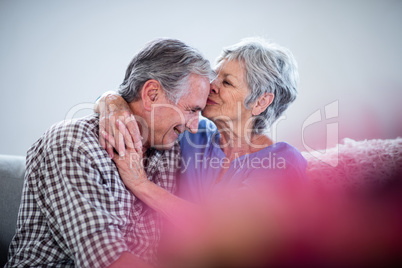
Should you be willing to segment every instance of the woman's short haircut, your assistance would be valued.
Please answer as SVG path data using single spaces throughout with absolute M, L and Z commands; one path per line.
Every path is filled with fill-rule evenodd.
M 235 60 L 239 61 L 244 67 L 248 88 L 250 92 L 245 101 L 245 105 L 248 109 L 261 96 L 265 93 L 274 93 L 274 99 L 267 109 L 258 116 L 253 119 L 253 133 L 258 134 L 266 131 L 282 114 L 295 99 L 297 95 L 297 89 L 299 76 L 297 64 L 292 53 L 287 49 L 276 44 L 267 42 L 260 38 L 247 38 L 236 44 L 223 49 L 222 54 L 217 58 L 217 63 Z
M 199 51 L 189 46 L 180 40 L 163 38 L 154 40 L 145 45 L 134 57 L 127 68 L 123 83 L 120 85 L 118 93 L 129 103 L 140 98 L 140 92 L 145 82 L 151 79 L 157 80 L 160 83 L 168 98 L 175 103 L 188 92 L 189 87 L 188 83 L 188 79 L 191 74 L 194 74 L 213 79 L 214 72 L 212 70 L 209 61 L 203 57 Z

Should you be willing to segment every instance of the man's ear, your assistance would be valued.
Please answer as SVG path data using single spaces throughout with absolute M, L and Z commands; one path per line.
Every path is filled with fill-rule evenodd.
M 146 81 L 142 88 L 141 95 L 141 96 L 143 103 L 144 109 L 147 111 L 151 111 L 151 107 L 158 99 L 163 93 L 162 88 L 160 84 L 157 80 L 151 79 L 147 81 Z
M 274 94 L 272 93 L 264 93 L 263 95 L 259 97 L 257 101 L 255 103 L 252 109 L 252 115 L 258 115 L 260 114 L 267 109 L 267 107 L 271 104 L 274 99 Z

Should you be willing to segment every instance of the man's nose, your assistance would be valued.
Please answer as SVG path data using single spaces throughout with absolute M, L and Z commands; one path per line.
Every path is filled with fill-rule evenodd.
M 186 127 L 188 131 L 194 134 L 197 133 L 198 129 L 199 121 L 199 113 L 195 113 L 194 115 L 190 116 L 188 120 L 187 119 Z

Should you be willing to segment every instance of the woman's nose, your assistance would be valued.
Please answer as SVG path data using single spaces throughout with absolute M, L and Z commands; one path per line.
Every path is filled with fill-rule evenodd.
M 210 84 L 210 93 L 213 93 L 218 94 L 219 92 L 219 84 L 218 79 L 213 80 Z

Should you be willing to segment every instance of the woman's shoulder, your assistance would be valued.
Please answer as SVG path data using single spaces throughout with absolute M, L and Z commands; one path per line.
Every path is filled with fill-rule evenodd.
M 304 174 L 307 166 L 307 161 L 302 155 L 300 151 L 295 147 L 285 142 L 277 142 L 272 145 L 265 148 L 259 151 L 255 157 L 259 158 L 261 163 L 263 163 L 262 167 L 267 167 L 272 170 L 283 172 L 294 172 Z M 268 167 L 266 163 L 269 163 Z
M 279 142 L 275 143 L 270 146 L 266 147 L 266 149 L 270 149 L 269 150 L 278 154 L 285 155 L 291 158 L 298 158 L 296 159 L 304 158 L 299 150 L 295 147 L 286 142 Z
M 278 142 L 266 148 L 271 154 L 273 153 L 278 157 L 282 157 L 291 165 L 300 165 L 304 166 L 308 165 L 306 160 L 301 153 L 297 148 L 285 142 Z
M 306 176 L 305 171 L 307 166 L 307 162 L 298 149 L 291 145 L 285 142 L 278 142 L 259 151 L 255 154 L 251 160 L 254 164 L 253 168 L 248 169 L 247 179 L 243 183 L 248 184 L 262 183 L 262 185 L 278 179 L 281 181 L 297 181 L 306 182 Z M 267 178 L 272 179 L 267 181 Z

